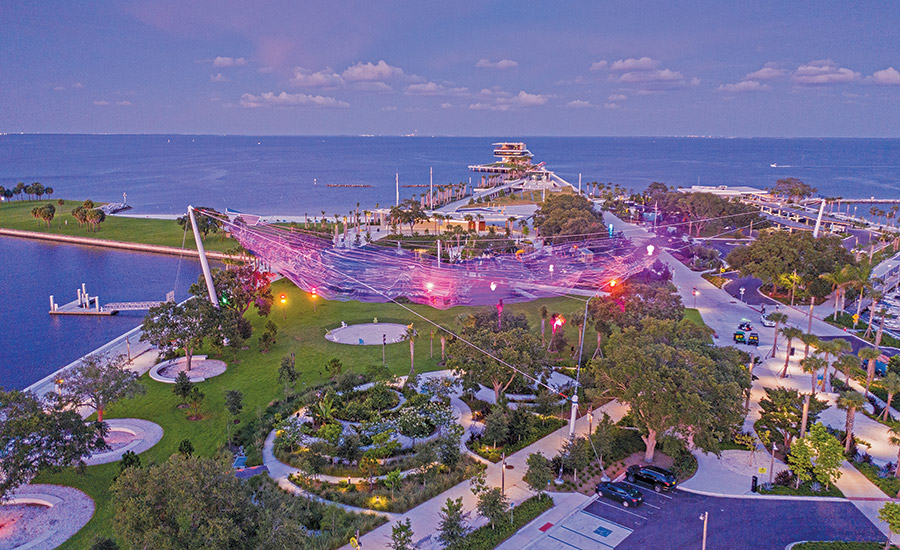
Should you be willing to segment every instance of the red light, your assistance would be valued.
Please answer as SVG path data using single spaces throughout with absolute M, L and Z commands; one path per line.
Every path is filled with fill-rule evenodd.
M 614 279 L 609 282 L 610 287 L 614 287 L 617 283 L 618 282 Z
M 311 290 L 312 296 L 315 297 L 317 296 L 317 290 L 314 286 Z
M 280 300 L 282 304 L 285 304 L 286 302 L 286 296 L 285 294 L 281 294 L 280 296 Z

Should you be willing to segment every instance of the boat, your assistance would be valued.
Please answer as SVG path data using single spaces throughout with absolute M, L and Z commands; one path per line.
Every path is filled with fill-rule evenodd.
M 778 167 L 777 163 L 773 163 L 769 165 L 771 166 L 769 167 L 776 168 Z

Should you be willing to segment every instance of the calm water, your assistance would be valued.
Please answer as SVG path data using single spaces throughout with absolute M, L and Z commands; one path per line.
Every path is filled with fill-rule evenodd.
M 642 189 L 652 181 L 687 186 L 696 184 L 768 187 L 781 177 L 796 177 L 818 188 L 825 196 L 896 198 L 900 193 L 900 139 L 723 139 L 671 138 L 474 138 L 171 136 L 0 135 L 0 185 L 38 181 L 55 188 L 58 196 L 120 202 L 124 191 L 137 213 L 170 214 L 183 212 L 188 203 L 222 209 L 226 207 L 261 214 L 345 213 L 359 202 L 362 207 L 393 204 L 395 172 L 402 184 L 427 184 L 431 166 L 436 184 L 469 180 L 467 165 L 493 161 L 491 143 L 503 139 L 524 140 L 536 159 L 575 184 L 581 172 L 585 181 L 615 182 L 627 188 Z M 371 184 L 372 188 L 326 188 L 326 184 Z M 423 192 L 420 188 L 401 188 L 401 197 Z
M 781 177 L 796 177 L 818 188 L 824 196 L 900 198 L 900 139 L 705 139 L 683 138 L 477 138 L 165 136 L 0 135 L 0 185 L 38 181 L 55 188 L 55 197 L 120 202 L 125 191 L 135 213 L 166 214 L 183 213 L 188 204 L 264 214 L 295 214 L 344 213 L 359 204 L 364 208 L 393 204 L 395 172 L 403 184 L 427 184 L 431 167 L 437 184 L 469 180 L 468 164 L 492 162 L 492 141 L 525 141 L 537 161 L 546 161 L 549 168 L 575 184 L 581 172 L 585 181 L 612 182 L 638 191 L 654 180 L 673 185 L 747 185 L 765 189 Z M 50 293 L 60 302 L 72 300 L 81 281 L 87 283 L 90 294 L 100 294 L 103 301 L 161 299 L 174 285 L 178 258 L 0 238 L 0 386 L 20 389 L 141 323 L 142 313 L 130 313 L 111 318 L 52 318 L 46 313 Z M 200 271 L 197 262 L 182 259 L 178 283 L 179 299 Z M 373 188 L 326 188 L 328 184 L 371 184 Z M 422 188 L 401 188 L 402 198 L 423 192 Z
M 109 317 L 58 317 L 49 315 L 49 295 L 53 294 L 58 304 L 76 300 L 76 289 L 84 282 L 90 295 L 100 295 L 101 304 L 114 301 L 164 300 L 166 292 L 176 288 L 176 299 L 184 299 L 191 283 L 197 280 L 200 271 L 199 262 L 191 259 L 180 259 L 173 256 L 124 252 L 95 247 L 50 244 L 23 239 L 0 238 L 0 260 L 2 264 L 0 328 L 0 387 L 21 389 L 38 380 L 140 324 L 146 312 L 125 312 Z

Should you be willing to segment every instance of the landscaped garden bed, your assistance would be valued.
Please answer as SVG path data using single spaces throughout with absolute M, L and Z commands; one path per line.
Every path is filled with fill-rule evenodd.
M 516 432 L 508 429 L 509 439 L 505 442 L 500 442 L 496 445 L 484 436 L 470 438 L 466 443 L 468 449 L 482 457 L 495 463 L 499 462 L 504 454 L 508 456 L 526 447 L 563 427 L 567 424 L 565 420 L 552 416 L 536 415 L 532 413 L 527 413 L 535 420 L 522 432 Z
M 883 550 L 886 544 L 882 542 L 867 542 L 845 541 L 812 541 L 796 544 L 791 550 Z M 895 544 L 889 547 L 894 550 L 899 549 Z
M 470 457 L 464 456 L 452 468 L 444 464 L 435 463 L 419 466 L 417 473 L 402 477 L 391 489 L 392 480 L 373 480 L 371 484 L 366 481 L 354 484 L 343 481 L 339 483 L 332 483 L 316 480 L 305 474 L 293 474 L 289 480 L 303 489 L 330 501 L 375 510 L 402 513 L 421 503 L 426 501 L 484 470 L 485 466 Z

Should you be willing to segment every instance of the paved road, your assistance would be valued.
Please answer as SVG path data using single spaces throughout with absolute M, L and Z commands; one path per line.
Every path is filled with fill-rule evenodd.
M 760 279 L 752 277 L 745 277 L 735 279 L 724 285 L 724 290 L 737 299 L 741 300 L 740 289 L 742 286 L 745 290 L 743 298 L 744 303 L 757 306 L 765 304 L 769 312 L 774 311 L 774 305 L 779 303 L 778 302 L 759 293 L 757 289 L 761 286 L 762 282 Z
M 681 491 L 660 495 L 644 489 L 645 504 L 639 508 L 625 509 L 619 504 L 606 499 L 599 499 L 585 506 L 584 512 L 605 519 L 632 531 L 617 547 L 623 550 L 651 548 L 700 548 L 704 524 L 698 519 L 702 513 L 709 512 L 707 547 L 734 550 L 755 550 L 761 548 L 783 548 L 792 542 L 800 540 L 842 540 L 853 541 L 882 540 L 883 536 L 851 502 L 824 502 L 710 497 Z M 584 548 L 605 548 L 602 544 L 582 546 Z

